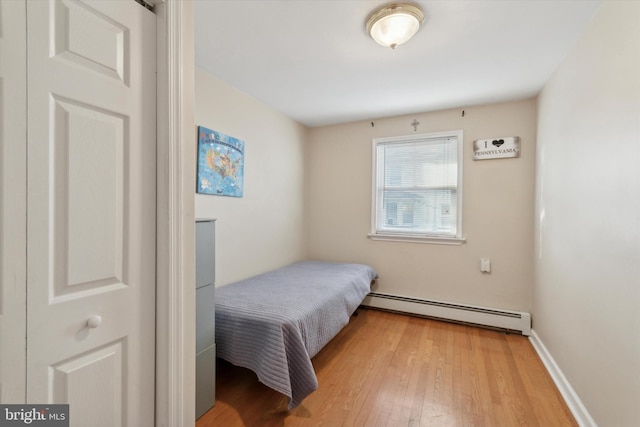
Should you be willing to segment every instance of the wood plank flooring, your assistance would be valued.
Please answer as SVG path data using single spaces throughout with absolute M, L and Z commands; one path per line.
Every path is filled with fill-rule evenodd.
M 406 427 L 423 426 L 541 426 L 578 426 L 527 338 L 518 335 L 375 310 L 360 308 L 359 313 L 313 360 L 320 387 L 292 411 L 288 411 L 283 396 L 261 384 L 252 372 L 219 360 L 217 370 L 216 405 L 196 422 L 196 427 L 230 426 L 327 426 Z

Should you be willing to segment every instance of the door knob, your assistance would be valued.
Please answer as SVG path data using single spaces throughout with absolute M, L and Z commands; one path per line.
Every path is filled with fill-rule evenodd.
M 94 315 L 87 320 L 87 326 L 90 328 L 96 328 L 100 326 L 102 322 L 102 317 L 99 315 Z

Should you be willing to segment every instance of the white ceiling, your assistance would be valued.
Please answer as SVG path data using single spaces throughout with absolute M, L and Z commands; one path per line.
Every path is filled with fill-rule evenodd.
M 527 98 L 537 94 L 583 31 L 600 4 L 601 0 L 515 0 L 415 1 L 425 13 L 425 24 L 412 40 L 394 50 L 378 46 L 365 32 L 365 21 L 370 12 L 388 1 L 368 0 L 195 0 L 195 65 L 305 125 L 316 126 Z

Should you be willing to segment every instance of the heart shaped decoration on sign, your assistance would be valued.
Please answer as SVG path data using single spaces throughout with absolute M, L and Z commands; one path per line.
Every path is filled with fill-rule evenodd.
M 498 140 L 494 140 L 492 141 L 492 145 L 497 146 L 495 147 L 499 147 L 504 144 L 504 140 L 502 139 Z

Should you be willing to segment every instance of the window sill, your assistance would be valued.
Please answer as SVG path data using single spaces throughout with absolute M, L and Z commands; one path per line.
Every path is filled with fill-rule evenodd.
M 420 236 L 412 235 L 414 236 L 391 234 L 369 234 L 367 238 L 377 241 L 385 241 L 404 242 L 428 244 L 458 245 L 461 245 L 466 242 L 466 238 L 453 238 L 429 236 Z

